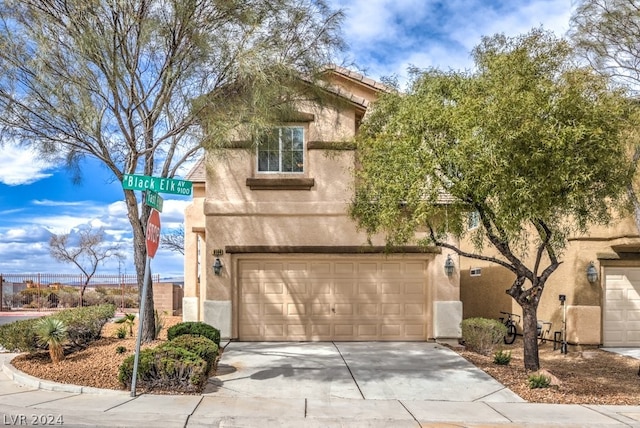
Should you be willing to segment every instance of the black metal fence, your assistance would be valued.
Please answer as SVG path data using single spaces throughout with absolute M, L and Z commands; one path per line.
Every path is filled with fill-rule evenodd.
M 0 310 L 4 311 L 19 310 L 30 310 L 35 311 L 60 309 L 106 303 L 112 303 L 121 310 L 128 308 L 137 308 L 139 304 L 137 275 L 94 275 L 87 283 L 87 277 L 79 274 L 49 274 L 37 273 L 35 274 L 0 274 Z M 159 275 L 153 275 L 152 282 L 159 282 Z

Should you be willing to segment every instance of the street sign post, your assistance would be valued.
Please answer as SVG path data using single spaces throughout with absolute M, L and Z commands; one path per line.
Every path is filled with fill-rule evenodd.
M 138 316 L 138 334 L 137 336 L 131 387 L 131 397 L 136 397 L 136 386 L 143 326 L 147 291 L 151 277 L 150 268 L 150 264 L 151 260 L 155 255 L 159 246 L 161 226 L 159 212 L 152 208 L 147 224 L 146 235 L 146 246 L 147 254 L 144 277 L 141 296 L 140 308 Z
M 146 190 L 144 193 L 144 201 L 145 205 L 155 209 L 159 212 L 162 212 L 163 203 L 163 199 L 158 193 L 151 190 Z
M 124 174 L 122 182 L 123 188 L 126 190 L 151 190 L 158 193 L 166 193 L 190 196 L 192 192 L 192 181 L 167 178 L 147 176 L 143 175 Z

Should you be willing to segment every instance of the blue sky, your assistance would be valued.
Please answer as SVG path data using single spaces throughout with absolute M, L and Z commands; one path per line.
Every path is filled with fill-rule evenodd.
M 471 68 L 470 52 L 483 36 L 501 33 L 512 36 L 528 32 L 531 28 L 541 26 L 560 35 L 567 32 L 573 0 L 328 0 L 331 5 L 344 9 L 346 16 L 343 31 L 349 47 L 348 60 L 373 79 L 395 75 L 401 82 L 406 80 L 408 66 L 458 70 Z M 134 273 L 130 231 L 121 185 L 97 162 L 87 159 L 83 165 L 83 181 L 73 185 L 71 174 L 60 166 L 37 160 L 37 156 L 31 151 L 6 144 L 0 148 L 0 267 L 0 273 L 78 273 L 73 265 L 56 262 L 48 253 L 48 240 L 51 233 L 62 234 L 90 225 L 95 228 L 104 227 L 109 240 L 121 243 L 128 256 L 123 265 L 114 260 L 99 267 L 98 273 Z M 182 224 L 184 209 L 191 199 L 166 194 L 161 219 L 163 232 Z M 183 276 L 183 263 L 181 254 L 160 248 L 153 261 L 153 269 L 163 277 Z

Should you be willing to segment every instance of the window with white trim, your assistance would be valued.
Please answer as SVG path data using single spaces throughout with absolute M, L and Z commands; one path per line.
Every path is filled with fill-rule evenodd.
M 468 214 L 468 218 L 467 229 L 470 230 L 475 229 L 479 227 L 480 220 L 480 216 L 478 211 L 473 211 Z
M 258 144 L 258 172 L 289 173 L 299 173 L 303 172 L 304 160 L 304 128 L 292 126 L 275 128 L 265 134 Z

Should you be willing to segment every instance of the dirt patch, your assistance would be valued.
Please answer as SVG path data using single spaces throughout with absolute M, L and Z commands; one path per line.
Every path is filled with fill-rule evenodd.
M 501 366 L 493 363 L 493 355 L 486 356 L 463 350 L 455 351 L 527 401 L 541 403 L 613 405 L 640 405 L 640 378 L 639 374 L 640 360 L 623 356 L 598 349 L 591 349 L 583 351 L 572 351 L 563 355 L 559 349 L 554 351 L 553 344 L 548 342 L 539 346 L 540 367 L 557 379 L 558 384 L 547 388 L 530 389 L 528 382 L 529 373 L 524 369 L 523 350 L 520 337 L 513 345 L 506 345 L 502 347 L 505 351 L 512 351 L 512 360 L 508 366 Z
M 78 385 L 117 390 L 122 388 L 117 379 L 118 368 L 128 356 L 135 353 L 136 339 L 128 336 L 124 339 L 116 339 L 116 331 L 124 324 L 108 323 L 102 329 L 102 338 L 92 344 L 86 349 L 66 355 L 64 360 L 55 365 L 51 363 L 48 353 L 24 354 L 18 356 L 11 361 L 14 367 L 32 376 L 61 383 Z M 164 326 L 157 341 L 142 346 L 141 348 L 152 347 L 167 340 L 166 329 L 182 321 L 181 317 L 165 317 Z M 123 347 L 127 350 L 121 354 L 115 351 L 119 347 Z M 137 335 L 137 324 L 133 330 Z

